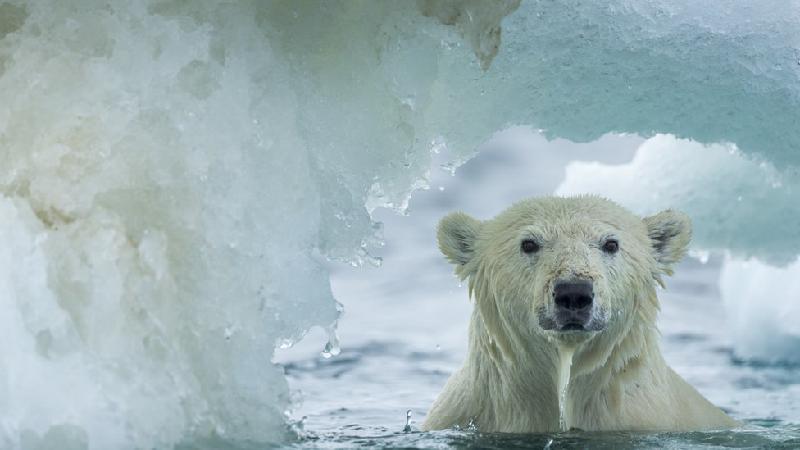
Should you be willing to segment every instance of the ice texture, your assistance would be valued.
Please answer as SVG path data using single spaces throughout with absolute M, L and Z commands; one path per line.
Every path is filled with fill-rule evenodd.
M 477 25 L 461 18 L 458 31 L 422 14 L 414 2 L 336 2 L 32 1 L 0 1 L 0 283 L 3 335 L 0 351 L 0 447 L 167 448 L 177 444 L 216 446 L 226 443 L 276 443 L 291 438 L 285 415 L 290 399 L 282 369 L 270 363 L 275 345 L 290 345 L 314 326 L 332 328 L 341 310 L 331 294 L 325 258 L 376 262 L 364 249 L 381 235 L 368 213 L 380 205 L 403 211 L 411 191 L 425 185 L 434 134 L 419 111 L 441 86 L 438 61 L 443 52 L 460 52 L 467 70 L 482 73 L 470 49 L 460 49 L 462 36 L 490 50 L 501 15 Z
M 287 389 L 280 369 L 269 363 L 277 339 L 297 339 L 310 325 L 330 325 L 338 315 L 324 270 L 311 253 L 321 239 L 337 230 L 320 231 L 320 186 L 310 153 L 296 131 L 296 97 L 287 87 L 292 77 L 262 37 L 253 3 L 195 7 L 185 3 L 105 2 L 4 2 L 16 19 L 1 18 L 5 35 L 0 44 L 0 193 L 0 297 L 4 335 L 0 348 L 0 447 L 43 446 L 58 429 L 93 448 L 165 448 L 194 437 L 273 442 L 284 438 Z
M 720 281 L 721 293 L 725 302 L 732 336 L 737 353 L 740 358 L 763 363 L 783 363 L 796 364 L 800 363 L 800 279 L 800 260 L 784 267 L 775 267 L 754 259 L 748 260 L 735 259 L 728 257 L 723 267 Z
M 679 208 L 689 215 L 693 222 L 693 246 L 696 250 L 713 251 L 727 251 L 740 258 L 756 257 L 777 265 L 793 262 L 800 250 L 800 229 L 792 219 L 800 190 L 800 181 L 792 170 L 780 170 L 764 158 L 744 154 L 733 144 L 702 144 L 668 135 L 657 135 L 641 144 L 631 162 L 619 165 L 611 165 L 594 162 L 573 162 L 568 165 L 565 179 L 555 192 L 561 194 L 596 193 L 615 200 L 641 214 L 652 214 L 667 208 Z
M 0 305 L 4 335 L 0 349 L 0 447 L 164 448 L 193 440 L 275 442 L 288 438 L 284 413 L 289 404 L 285 380 L 270 360 L 275 344 L 296 341 L 312 326 L 331 327 L 339 313 L 322 260 L 329 257 L 358 263 L 371 260 L 365 248 L 381 234 L 369 212 L 380 205 L 403 211 L 413 190 L 425 186 L 432 150 L 446 145 L 456 163 L 471 156 L 477 144 L 508 124 L 529 124 L 551 135 L 584 142 L 613 131 L 651 136 L 658 131 L 706 143 L 731 142 L 746 155 L 758 154 L 780 172 L 797 163 L 798 132 L 798 2 L 774 1 L 745 5 L 730 0 L 709 7 L 690 1 L 536 2 L 466 2 L 243 1 L 1 0 L 0 5 Z M 789 252 L 748 240 L 743 250 L 785 260 Z
M 502 30 L 501 21 L 509 14 L 517 9 L 520 4 L 520 0 L 418 0 L 417 4 L 423 15 L 437 18 L 442 24 L 456 26 L 479 60 L 482 69 L 489 68 L 500 47 Z
M 710 6 L 700 2 L 675 1 L 552 2 L 540 1 L 524 2 L 502 22 L 502 47 L 484 76 L 465 69 L 460 54 L 444 59 L 442 76 L 452 96 L 452 109 L 434 107 L 429 122 L 439 122 L 450 143 L 455 136 L 468 147 L 476 135 L 480 137 L 506 123 L 533 125 L 551 135 L 577 141 L 591 141 L 608 132 L 633 133 L 648 137 L 661 132 L 705 143 L 732 142 L 744 153 L 760 153 L 779 167 L 799 162 L 800 133 L 792 132 L 800 119 L 800 30 L 795 25 L 800 19 L 800 1 L 722 2 Z

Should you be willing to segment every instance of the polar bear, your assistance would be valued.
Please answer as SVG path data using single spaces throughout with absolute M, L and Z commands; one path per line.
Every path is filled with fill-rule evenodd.
M 654 284 L 663 285 L 662 276 L 672 274 L 672 266 L 685 255 L 691 236 L 691 222 L 685 214 L 670 209 L 642 219 L 610 201 L 594 195 L 567 198 L 549 197 L 520 201 L 493 219 L 481 222 L 457 211 L 441 219 L 438 230 L 439 246 L 461 279 L 468 279 L 469 292 L 475 302 L 469 330 L 469 351 L 463 367 L 452 376 L 430 410 L 422 429 L 430 430 L 473 425 L 483 432 L 548 432 L 573 429 L 678 431 L 732 428 L 738 424 L 703 397 L 666 364 L 660 351 L 656 320 L 659 304 Z

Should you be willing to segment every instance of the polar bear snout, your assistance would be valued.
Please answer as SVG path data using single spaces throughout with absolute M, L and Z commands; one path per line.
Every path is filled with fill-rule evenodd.
M 552 294 L 554 308 L 550 318 L 539 317 L 543 328 L 555 331 L 598 331 L 603 328 L 604 323 L 596 310 L 594 299 L 595 295 L 593 282 L 589 280 L 559 280 L 554 284 Z
M 560 281 L 555 284 L 553 294 L 555 304 L 558 310 L 565 310 L 571 313 L 578 313 L 591 308 L 594 298 L 593 282 L 584 280 L 578 281 Z

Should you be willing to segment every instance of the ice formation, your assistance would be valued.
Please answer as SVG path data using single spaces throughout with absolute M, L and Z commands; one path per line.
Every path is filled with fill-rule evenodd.
M 800 190 L 800 181 L 791 170 L 782 172 L 765 159 L 744 154 L 731 144 L 717 144 L 705 145 L 667 135 L 657 135 L 643 142 L 630 164 L 608 165 L 592 162 L 573 162 L 568 166 L 565 179 L 557 190 L 558 195 L 591 192 L 601 194 L 620 202 L 641 214 L 651 214 L 670 207 L 680 208 L 693 218 L 693 247 L 708 251 L 729 251 L 735 256 L 743 258 L 757 257 L 777 265 L 789 263 L 800 253 L 800 229 L 791 218 Z
M 423 16 L 414 4 L 332 2 L 0 1 L 0 284 L 0 318 L 4 331 L 0 354 L 0 447 L 161 448 L 198 441 L 275 443 L 290 437 L 284 412 L 290 404 L 282 370 L 269 362 L 275 345 L 299 339 L 311 326 L 331 327 L 339 313 L 321 260 L 334 257 L 358 263 L 370 257 L 363 248 L 379 234 L 364 205 L 384 205 L 402 209 L 411 191 L 425 182 L 431 137 L 417 113 L 437 85 L 437 61 L 446 37 L 458 52 L 461 34 Z M 459 31 L 466 37 L 483 31 L 471 25 Z M 478 66 L 466 49 L 465 67 Z
M 319 171 L 297 131 L 295 94 L 286 88 L 292 76 L 265 42 L 252 4 L 197 8 L 181 3 L 107 2 L 3 2 L 0 49 L 0 193 L 0 298 L 5 336 L 0 345 L 0 447 L 48 447 L 47 441 L 96 448 L 164 448 L 195 437 L 261 441 L 280 441 L 285 433 L 286 386 L 279 369 L 269 363 L 276 339 L 297 338 L 312 324 L 330 324 L 338 316 L 325 273 L 311 251 L 340 228 L 321 233 Z
M 432 143 L 446 142 L 456 160 L 468 159 L 478 143 L 507 124 L 530 124 L 552 135 L 585 142 L 611 131 L 650 135 L 659 131 L 704 142 L 731 141 L 746 155 L 757 153 L 781 175 L 797 162 L 798 132 L 798 2 L 775 1 L 746 5 L 724 0 L 712 8 L 690 1 L 538 2 L 242 2 L 0 0 L 0 322 L 5 332 L 0 351 L 0 447 L 162 448 L 199 438 L 272 443 L 286 438 L 287 389 L 279 369 L 269 363 L 275 343 L 299 339 L 311 325 L 331 326 L 338 314 L 321 258 L 370 259 L 364 248 L 378 233 L 367 209 L 380 205 L 403 209 L 412 190 L 424 185 Z M 785 260 L 794 249 L 760 246 L 753 239 L 740 242 L 744 252 Z
M 745 359 L 769 363 L 800 363 L 800 278 L 800 259 L 785 267 L 774 267 L 757 260 L 742 260 L 729 258 L 723 267 L 720 283 L 722 296 L 726 303 L 731 333 L 738 356 Z M 780 289 L 776 299 L 775 288 Z

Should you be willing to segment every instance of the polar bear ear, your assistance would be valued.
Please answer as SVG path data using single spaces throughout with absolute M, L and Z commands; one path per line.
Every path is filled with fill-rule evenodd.
M 481 226 L 481 222 L 461 212 L 454 212 L 444 217 L 440 222 L 438 226 L 437 238 L 440 250 L 452 264 L 465 265 L 472 259 L 475 251 L 475 245 Z
M 682 212 L 674 210 L 666 210 L 643 219 L 647 229 L 654 255 L 662 270 L 668 275 L 672 273 L 671 267 L 685 256 L 692 236 L 692 227 L 690 218 Z

